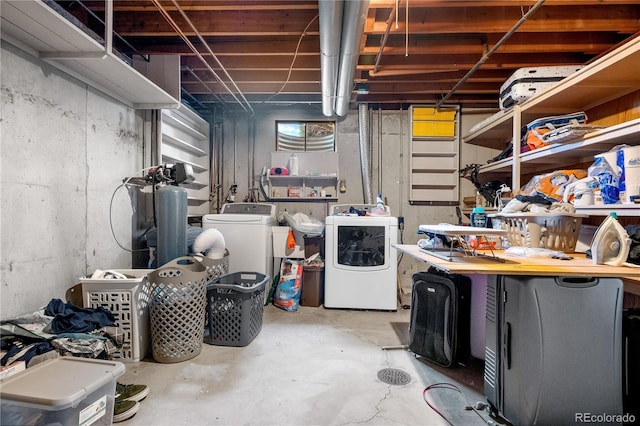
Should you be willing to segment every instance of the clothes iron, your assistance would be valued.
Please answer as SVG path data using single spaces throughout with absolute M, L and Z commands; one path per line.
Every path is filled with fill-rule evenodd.
M 576 206 L 581 206 L 592 205 L 595 203 L 594 196 L 594 188 L 597 188 L 599 184 L 597 177 L 589 176 L 566 185 L 563 194 L 563 202 L 568 203 L 572 194 L 574 196 L 573 203 Z
M 597 229 L 591 243 L 591 255 L 594 264 L 604 264 L 612 266 L 620 266 L 627 260 L 629 253 L 631 244 L 631 240 L 623 226 L 619 223 L 614 213 L 611 213 L 601 224 Z

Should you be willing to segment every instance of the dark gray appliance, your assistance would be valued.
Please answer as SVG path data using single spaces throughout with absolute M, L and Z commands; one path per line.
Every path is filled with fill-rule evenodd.
M 484 391 L 493 411 L 515 425 L 552 425 L 580 423 L 587 416 L 603 415 L 596 424 L 616 424 L 616 416 L 622 416 L 622 366 L 621 340 L 623 287 L 620 278 L 606 278 L 507 276 L 492 276 L 488 278 L 487 298 Z

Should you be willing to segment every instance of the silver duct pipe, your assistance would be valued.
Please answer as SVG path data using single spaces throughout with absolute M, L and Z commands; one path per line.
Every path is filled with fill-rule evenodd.
M 359 149 L 360 153 L 363 194 L 364 203 L 369 204 L 374 204 L 374 201 L 371 184 L 371 170 L 370 166 L 371 162 L 370 153 L 370 121 L 368 111 L 368 105 L 364 103 L 360 103 L 358 107 L 359 133 Z
M 348 112 L 350 99 L 353 88 L 353 79 L 359 53 L 359 47 L 369 6 L 369 0 L 360 0 L 358 1 L 346 1 L 344 5 L 344 9 L 342 25 L 341 53 L 337 86 L 337 94 L 335 111 L 338 116 L 345 116 Z
M 332 116 L 335 110 L 336 90 L 336 84 L 338 76 L 339 57 L 340 53 L 341 32 L 334 27 L 334 23 L 341 23 L 343 18 L 343 0 L 318 0 L 319 12 L 319 24 L 321 63 L 322 110 L 323 114 L 328 117 Z

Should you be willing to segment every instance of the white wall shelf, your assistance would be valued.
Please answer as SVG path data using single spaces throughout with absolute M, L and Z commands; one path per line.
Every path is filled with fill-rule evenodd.
M 192 143 L 171 135 L 168 133 L 163 133 L 163 142 L 172 145 L 192 154 L 200 157 L 207 155 L 207 151 L 203 150 Z
M 296 152 L 299 164 L 299 176 L 266 174 L 262 179 L 263 187 L 269 201 L 284 202 L 326 202 L 337 201 L 338 181 L 338 152 Z M 272 152 L 270 168 L 277 167 L 286 167 L 293 152 Z M 290 187 L 298 189 L 301 193 L 299 197 L 287 196 Z M 325 190 L 328 196 L 321 197 L 321 190 Z M 313 190 L 318 196 L 309 196 Z
M 209 164 L 210 160 L 209 153 L 210 145 L 209 136 L 209 123 L 187 107 L 182 106 L 178 109 L 162 109 L 160 116 L 160 150 L 162 162 L 175 163 L 181 162 L 191 166 L 196 178 L 193 183 L 182 185 L 188 192 L 188 216 L 200 216 L 209 213 L 210 181 Z
M 151 63 L 141 60 L 128 63 L 111 50 L 100 35 L 91 34 L 79 27 L 72 16 L 66 17 L 61 14 L 62 10 L 54 10 L 55 4 L 50 5 L 43 0 L 3 0 L 0 26 L 2 33 L 2 38 L 33 54 L 86 83 L 133 108 L 140 109 L 177 108 L 180 103 L 180 59 L 178 55 L 151 57 Z

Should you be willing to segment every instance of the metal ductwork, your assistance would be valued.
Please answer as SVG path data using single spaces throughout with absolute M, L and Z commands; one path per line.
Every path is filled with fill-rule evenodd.
M 359 146 L 361 165 L 361 170 L 363 193 L 363 199 L 365 204 L 374 204 L 373 194 L 371 184 L 372 179 L 371 176 L 370 140 L 370 123 L 367 104 L 362 103 L 358 105 L 359 135 Z
M 344 116 L 348 113 L 351 94 L 353 86 L 353 79 L 359 53 L 359 47 L 369 6 L 369 0 L 352 1 L 348 0 L 319 0 L 319 19 L 323 113 L 326 117 L 333 115 Z M 336 57 L 336 46 L 340 46 L 339 55 Z M 340 28 L 335 28 L 336 24 L 340 25 Z
M 332 116 L 335 110 L 335 103 L 336 95 L 341 37 L 340 31 L 332 31 L 333 23 L 341 23 L 343 15 L 343 1 L 325 0 L 319 0 L 318 4 L 319 8 L 319 15 L 321 66 L 322 106 L 322 111 L 325 116 Z

